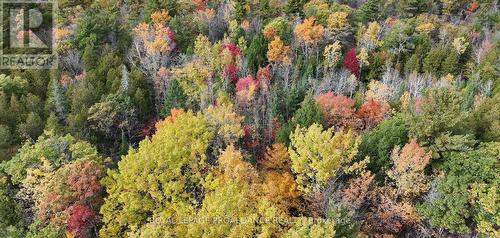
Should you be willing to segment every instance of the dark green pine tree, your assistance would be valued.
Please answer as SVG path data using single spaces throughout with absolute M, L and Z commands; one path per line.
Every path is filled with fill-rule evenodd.
M 171 109 L 176 108 L 186 108 L 187 104 L 187 100 L 188 98 L 181 86 L 177 80 L 172 80 L 168 89 L 166 93 L 166 97 L 162 108 L 160 111 L 160 116 L 161 118 L 165 118 L 169 116 L 170 114 Z
M 285 10 L 287 14 L 299 14 L 300 16 L 304 16 L 303 9 L 304 6 L 307 1 L 305 0 L 289 0 Z
M 35 112 L 30 112 L 27 117 L 25 122 L 24 123 L 20 123 L 17 128 L 17 133 L 22 137 L 28 139 L 35 140 L 42 134 L 44 126 L 44 123 L 41 117 Z
M 399 2 L 399 7 L 398 12 L 404 16 L 401 17 L 412 17 L 417 15 L 418 14 L 423 13 L 429 11 L 432 4 L 432 2 L 431 1 L 421 0 L 405 0 Z
M 255 74 L 260 66 L 264 65 L 264 64 L 266 60 L 267 44 L 266 40 L 262 34 L 260 30 L 259 33 L 253 37 L 253 38 L 249 47 L 247 51 L 247 65 L 250 70 L 253 74 Z
M 458 68 L 459 58 L 458 59 L 458 54 L 452 49 L 448 49 L 448 53 L 446 58 L 445 59 L 442 63 L 441 68 L 441 72 L 440 76 L 444 76 L 448 74 L 455 75 Z
M 359 9 L 358 16 L 358 20 L 362 23 L 364 24 L 377 20 L 379 13 L 379 6 L 381 2 L 380 0 L 367 0 Z
M 59 118 L 54 114 L 56 113 L 51 113 L 47 119 L 45 126 L 44 131 L 49 131 L 57 135 L 58 135 L 62 134 L 63 130 L 63 127 L 59 121 Z
M 291 121 L 291 124 L 299 125 L 303 127 L 308 127 L 314 123 L 323 124 L 323 115 L 316 102 L 313 98 L 312 96 L 306 96 L 306 97 L 302 103 L 301 108 L 297 110 L 293 117 Z
M 119 150 L 119 154 L 122 155 L 126 155 L 128 153 L 129 149 L 129 142 L 127 136 L 126 136 L 124 131 L 122 131 L 121 136 L 121 141 Z
M 377 175 L 377 179 L 383 179 L 386 170 L 390 168 L 391 162 L 390 156 L 393 149 L 396 145 L 402 146 L 408 142 L 408 136 L 407 125 L 404 119 L 401 115 L 397 115 L 384 121 L 374 129 L 368 133 L 364 134 L 360 145 L 359 146 L 359 151 L 357 155 L 357 160 L 363 160 L 366 156 L 370 157 L 370 162 L 368 167 L 373 173 Z
M 132 98 L 135 105 L 139 111 L 139 119 L 142 121 L 149 119 L 152 116 L 153 112 L 152 96 L 151 96 L 147 79 L 144 76 L 141 71 L 137 68 L 133 68 L 130 73 L 128 79 L 129 84 L 128 85 L 128 92 L 130 97 Z
M 286 126 L 284 125 L 277 135 L 277 141 L 287 144 L 289 143 L 289 136 L 292 131 L 294 131 L 297 126 L 304 128 L 308 127 L 315 123 L 322 125 L 324 121 L 324 117 L 315 100 L 310 96 L 306 96 L 299 109 L 295 113 L 293 117 Z
M 263 19 L 270 19 L 273 14 L 273 10 L 270 5 L 270 0 L 260 0 L 259 3 L 258 11 L 257 12 L 258 16 L 259 16 Z
M 423 70 L 425 73 L 429 73 L 435 75 L 435 76 L 439 76 L 442 62 L 444 61 L 447 55 L 445 54 L 447 53 L 444 48 L 445 47 L 439 46 L 430 50 L 423 62 Z
M 88 71 L 95 68 L 97 65 L 98 61 L 97 54 L 93 46 L 89 44 L 89 45 L 86 46 L 83 52 L 82 58 L 83 66 L 86 71 Z
M 2 125 L 0 123 L 0 161 L 2 161 L 8 159 L 9 155 L 9 149 L 13 140 L 12 135 L 8 126 Z

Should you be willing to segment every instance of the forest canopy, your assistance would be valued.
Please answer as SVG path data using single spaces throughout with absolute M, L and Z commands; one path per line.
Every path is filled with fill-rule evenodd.
M 8 29 L 20 38 L 36 35 L 43 41 L 52 38 L 59 63 L 52 69 L 1 68 L 0 73 L 0 237 L 10 238 L 183 237 L 468 237 L 500 237 L 500 200 L 497 190 L 500 186 L 500 6 L 497 0 L 408 0 L 394 1 L 372 0 L 97 0 L 57 0 L 58 9 L 53 14 L 55 25 L 52 31 Z M 26 26 L 20 14 L 13 22 Z M 7 13 L 11 5 L 5 5 L 2 12 Z

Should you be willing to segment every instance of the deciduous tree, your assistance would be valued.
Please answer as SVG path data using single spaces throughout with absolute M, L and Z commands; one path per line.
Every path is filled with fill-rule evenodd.
M 355 118 L 354 101 L 348 97 L 342 96 L 337 96 L 332 93 L 333 92 L 329 92 L 315 97 L 315 99 L 322 111 L 325 116 L 328 126 L 334 126 L 335 130 L 350 129 L 356 129 L 358 122 L 356 116 Z
M 347 69 L 353 74 L 357 77 L 359 77 L 360 69 L 360 64 L 358 59 L 357 58 L 356 54 L 356 50 L 355 48 L 351 48 L 347 53 L 345 57 L 343 66 Z
M 300 24 L 295 27 L 294 32 L 301 42 L 302 42 L 306 45 L 306 49 L 308 47 L 313 47 L 317 45 L 323 38 L 324 32 L 324 27 L 315 23 L 316 20 L 315 17 L 310 17 L 306 19 L 305 19 L 303 23 Z M 307 56 L 307 50 L 306 52 L 306 58 Z
M 386 117 L 388 112 L 389 112 L 389 107 L 386 103 L 382 102 L 378 102 L 372 99 L 369 99 L 366 103 L 361 106 L 361 108 L 357 111 L 357 115 L 361 120 L 364 127 L 364 128 L 369 129 L 373 128 L 381 122 Z
M 207 167 L 205 159 L 205 153 L 213 136 L 203 116 L 183 111 L 171 116 L 158 126 L 158 130 L 151 140 L 147 139 L 141 142 L 138 151 L 131 150 L 118 164 L 118 169 L 110 171 L 107 177 L 103 181 L 109 194 L 101 208 L 104 225 L 100 232 L 101 237 L 113 237 L 131 234 L 148 228 L 145 223 L 149 220 L 153 221 L 157 219 L 165 221 L 169 219 L 177 220 L 185 216 L 194 215 L 194 205 L 201 200 L 202 189 L 201 182 Z M 183 235 L 187 232 L 185 226 L 175 226 L 166 224 L 163 229 L 173 234 Z
M 283 42 L 279 37 L 275 37 L 269 44 L 268 48 L 267 57 L 270 62 L 275 62 L 283 64 L 291 64 L 291 60 L 290 55 L 291 51 L 289 46 L 286 46 Z
M 388 177 L 393 180 L 397 189 L 396 195 L 399 195 L 408 201 L 418 197 L 424 193 L 430 188 L 424 172 L 426 167 L 429 163 L 432 155 L 430 151 L 426 153 L 424 148 L 421 148 L 418 144 L 415 139 L 413 139 L 401 149 L 398 147 L 394 148 L 391 158 L 393 165 L 392 169 L 387 172 Z
M 292 169 L 296 176 L 296 180 L 300 190 L 306 193 L 317 192 L 332 179 L 333 179 L 342 168 L 350 163 L 356 154 L 359 140 L 351 131 L 345 132 L 338 132 L 334 134 L 332 128 L 324 131 L 321 125 L 314 124 L 307 128 L 303 128 L 297 127 L 295 131 L 290 136 L 291 140 L 291 144 L 289 149 L 290 157 L 292 161 Z

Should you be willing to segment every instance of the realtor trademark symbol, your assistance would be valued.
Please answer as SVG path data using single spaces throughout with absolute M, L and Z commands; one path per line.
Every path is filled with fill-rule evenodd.
M 43 23 L 43 18 L 42 14 L 39 9 L 29 9 L 26 11 L 22 8 L 16 8 L 14 9 L 9 9 L 9 16 L 10 24 L 9 29 L 10 43 L 10 47 L 15 48 L 48 48 L 48 45 L 44 43 L 40 37 L 35 34 L 33 30 L 35 30 L 41 27 Z M 27 18 L 29 19 L 28 28 L 25 28 L 24 20 Z
M 43 69 L 57 68 L 57 56 L 53 50 L 54 40 L 54 29 L 56 2 L 52 0 L 0 0 L 1 4 L 1 20 L 0 25 L 1 29 L 0 33 L 2 42 L 0 52 L 0 68 Z

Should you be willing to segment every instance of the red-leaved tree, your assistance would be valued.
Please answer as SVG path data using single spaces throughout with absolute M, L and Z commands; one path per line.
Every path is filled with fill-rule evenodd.
M 95 221 L 96 215 L 92 209 L 85 205 L 81 204 L 77 204 L 69 208 L 69 216 L 67 224 L 67 228 L 69 232 L 78 238 L 89 237 L 89 233 L 91 232 L 95 225 Z
M 102 191 L 102 187 L 99 181 L 103 174 L 99 165 L 95 162 L 90 160 L 78 163 L 70 170 L 70 174 L 68 176 L 68 183 L 73 191 L 73 197 L 80 201 L 84 201 L 98 197 Z
M 382 103 L 374 100 L 373 99 L 369 99 L 365 104 L 361 106 L 357 113 L 358 118 L 362 120 L 363 126 L 365 129 L 369 129 L 373 128 L 381 122 L 385 117 L 389 109 L 388 105 L 386 103 Z
M 355 128 L 358 120 L 355 116 L 355 110 L 353 109 L 354 103 L 352 99 L 342 95 L 335 96 L 332 92 L 329 92 L 315 97 L 315 99 L 326 118 L 327 122 L 329 126 L 333 126 L 337 129 L 348 128 Z
M 248 75 L 247 77 L 239 79 L 237 83 L 236 84 L 236 89 L 238 101 L 241 105 L 247 105 L 247 104 L 253 97 L 256 91 L 258 86 L 258 82 L 253 79 L 252 75 Z
M 356 55 L 356 50 L 355 48 L 351 48 L 347 53 L 345 57 L 344 64 L 343 63 L 344 68 L 348 69 L 349 71 L 357 77 L 359 77 L 360 69 L 360 65 Z
M 236 65 L 231 63 L 231 64 L 226 65 L 224 69 L 224 76 L 230 79 L 232 83 L 236 84 L 238 80 L 238 74 L 239 70 L 237 66 Z

